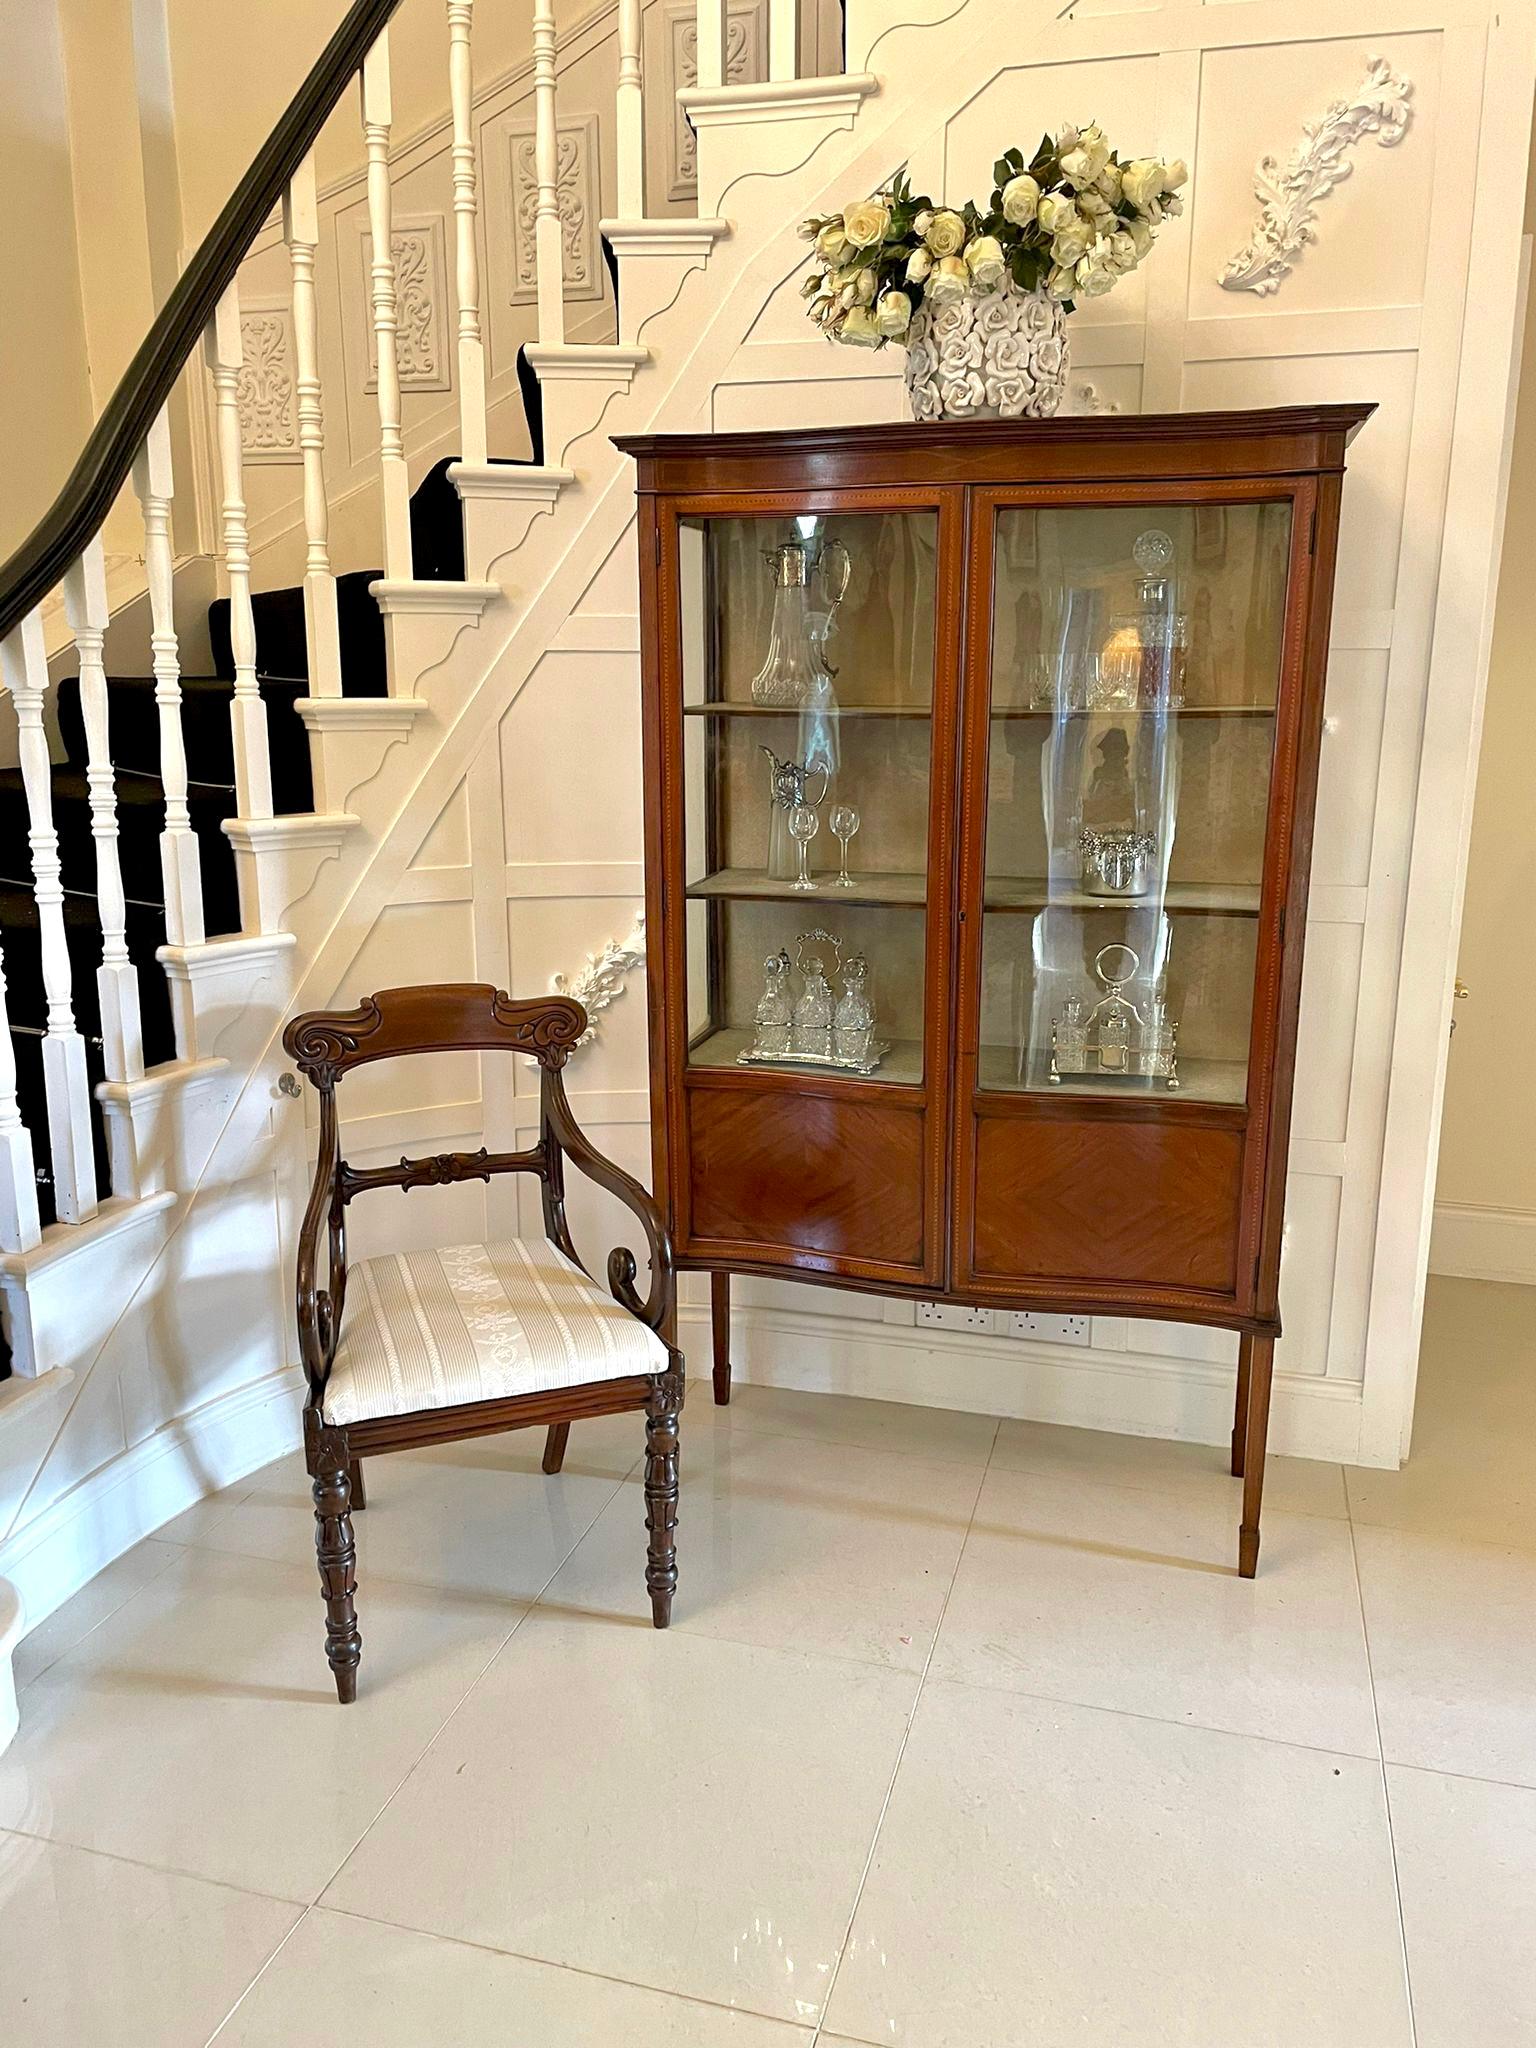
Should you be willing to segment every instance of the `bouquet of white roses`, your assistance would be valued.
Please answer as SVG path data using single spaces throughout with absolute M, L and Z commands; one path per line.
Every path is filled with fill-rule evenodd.
M 831 339 L 868 348 L 905 340 L 914 314 L 925 299 L 936 306 L 997 291 L 1008 278 L 1023 291 L 1044 290 L 1071 312 L 1077 298 L 1106 294 L 1150 252 L 1160 222 L 1183 211 L 1178 189 L 1188 178 L 1185 163 L 1144 157 L 1121 163 L 1096 124 L 1044 136 L 1031 162 L 1012 147 L 994 165 L 995 188 L 985 212 L 969 201 L 957 212 L 913 193 L 904 170 L 874 196 L 832 215 L 804 220 L 799 233 L 814 244 L 814 269 L 802 288 L 810 315 Z

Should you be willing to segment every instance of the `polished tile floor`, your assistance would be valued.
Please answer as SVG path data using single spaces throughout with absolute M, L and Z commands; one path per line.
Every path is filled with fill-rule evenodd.
M 0 1765 L 0 2039 L 10 2048 L 284 2048 L 303 2039 L 396 2048 L 785 2048 L 818 2042 L 988 2048 L 1503 2048 L 1536 2041 L 1536 1301 L 1528 1290 L 1441 1281 L 1432 1288 L 1415 1459 L 1401 1475 L 1275 1462 L 1259 1581 L 1232 1576 L 1237 1490 L 1215 1452 L 958 1414 L 742 1388 L 728 1413 L 697 1389 L 687 1415 L 678 1620 L 665 1637 L 647 1626 L 635 1419 L 577 1426 L 564 1475 L 545 1480 L 532 1437 L 486 1441 L 378 1462 L 359 1531 L 364 1658 L 360 1703 L 340 1711 L 327 1679 L 303 1471 L 288 1459 L 197 1508 L 103 1574 L 20 1646 L 23 1731 Z

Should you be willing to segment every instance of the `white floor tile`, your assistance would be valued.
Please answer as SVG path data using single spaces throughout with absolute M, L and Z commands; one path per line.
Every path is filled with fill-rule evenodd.
M 824 1997 L 916 1689 L 910 1677 L 844 1661 L 800 1656 L 620 1623 L 558 1618 L 535 1611 L 326 1892 L 326 1905 L 790 2021 L 813 2021 Z
M 0 1833 L 0 2038 L 13 2048 L 201 2048 L 296 1920 L 299 1907 L 21 1835 Z
M 1536 1554 L 1359 1526 L 1355 1538 L 1384 1756 L 1390 1761 L 1531 1785 L 1536 1779 Z
M 1038 1472 L 1046 1475 L 1122 1485 L 1139 1490 L 1174 1492 L 1207 1501 L 1219 1501 L 1235 1522 L 1240 1512 L 1242 1482 L 1230 1474 L 1230 1448 L 1176 1442 L 1042 1423 L 1006 1419 L 1000 1423 L 992 1461 L 994 1468 Z M 1348 1515 L 1342 1466 L 1312 1460 L 1271 1456 L 1265 1462 L 1264 1508 L 1343 1519 Z
M 513 1602 L 408 1588 L 377 1578 L 358 1595 L 364 1656 L 356 1705 L 340 1707 L 324 1656 L 324 1626 L 317 1574 L 261 1561 L 191 1550 L 27 1687 L 20 1733 L 0 1762 L 0 1825 L 289 1898 L 308 1900 L 323 1886 L 526 1610 Z
M 1389 1766 L 1388 1786 L 1419 2048 L 1527 2048 L 1536 2038 L 1536 1791 Z
M 180 1557 L 180 1547 L 151 1538 L 116 1559 L 22 1639 L 11 1657 L 18 1690 L 32 1681 Z
M 1361 1760 L 933 1682 L 925 1687 L 828 2012 L 829 2035 L 914 2048 L 1406 2048 L 1411 2040 L 1380 1767 Z
M 309 1915 L 218 2036 L 217 2048 L 292 2048 L 296 2042 L 365 2042 L 369 2048 L 420 2048 L 439 2041 L 449 2048 L 668 2048 L 807 2048 L 811 2030 L 677 1998 L 639 1987 L 316 1908 Z
M 977 1464 L 941 1463 L 844 1444 L 742 1431 L 684 1435 L 674 1628 L 743 1642 L 832 1654 L 918 1671 L 926 1659 L 983 1476 Z M 643 1577 L 643 1502 L 638 1481 L 624 1487 L 549 1587 L 544 1603 L 561 1611 L 638 1616 L 648 1613 Z
M 999 1426 L 996 1417 L 887 1401 L 753 1385 L 736 1385 L 724 1414 L 736 1428 L 859 1446 L 871 1449 L 985 1466 Z M 696 1394 L 690 1387 L 689 1419 L 694 1422 L 713 1401 L 705 1382 Z
M 579 1453 L 571 1454 L 570 1470 L 548 1477 L 538 1467 L 543 1437 L 513 1464 L 397 1454 L 365 1462 L 366 1509 L 353 1515 L 361 1599 L 374 1576 L 524 1602 L 535 1598 L 613 1496 L 622 1476 L 586 1476 L 579 1469 Z M 203 1547 L 313 1568 L 315 1531 L 311 1485 L 300 1454 L 261 1472 L 244 1498 L 203 1537 Z M 643 1447 L 643 1422 L 631 1416 L 631 1436 L 637 1456 Z
M 932 1671 L 941 1677 L 1366 1755 L 1378 1753 L 1349 1527 L 1323 1518 L 1267 1514 L 1258 1578 L 1247 1582 L 1236 1577 L 1236 1525 L 1228 1504 L 993 1469 L 988 1474 L 937 1642 Z

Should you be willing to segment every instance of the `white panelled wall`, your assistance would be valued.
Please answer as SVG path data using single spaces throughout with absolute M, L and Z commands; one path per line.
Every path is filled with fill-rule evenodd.
M 805 76 L 832 44 L 832 5 L 799 12 L 799 78 L 778 0 L 624 0 L 551 37 L 541 0 L 537 62 L 489 82 L 467 75 L 467 0 L 442 0 L 443 119 L 414 136 L 395 133 L 382 54 L 345 107 L 367 130 L 369 165 L 325 188 L 305 166 L 213 325 L 207 456 L 235 617 L 244 935 L 207 944 L 178 778 L 179 675 L 170 604 L 168 435 L 161 425 L 139 464 L 169 796 L 164 844 L 179 1062 L 138 1078 L 125 1016 L 106 1102 L 115 1192 L 102 1202 L 60 1126 L 54 1167 L 83 1219 L 67 1238 L 0 1210 L 0 1283 L 29 1371 L 0 1391 L 0 1565 L 35 1620 L 128 1543 L 296 1439 L 290 1256 L 304 1174 L 303 1109 L 282 1086 L 285 1016 L 417 979 L 481 979 L 532 994 L 599 961 L 606 1005 L 569 1075 L 577 1112 L 602 1148 L 642 1174 L 650 1163 L 643 972 L 626 970 L 641 898 L 639 667 L 633 481 L 613 433 L 899 418 L 901 356 L 833 350 L 803 320 L 795 221 L 875 188 L 899 166 L 950 201 L 987 192 L 999 149 L 1069 119 L 1100 119 L 1120 147 L 1189 161 L 1189 209 L 1128 286 L 1074 318 L 1074 403 L 1134 412 L 1369 398 L 1380 408 L 1355 443 L 1344 501 L 1283 1278 L 1275 1448 L 1392 1465 L 1407 1445 L 1465 825 L 1501 515 L 1520 235 L 1533 77 L 1531 9 L 1475 0 L 847 1 L 846 75 Z M 1233 1342 L 1223 1335 L 1097 1318 L 1087 1351 L 917 1329 L 910 1306 L 786 1284 L 740 1283 L 735 1359 L 744 1376 L 1220 1442 L 1230 1430 Z M 359 1164 L 532 1135 L 537 1093 L 520 1064 L 467 1056 L 361 1071 L 342 1090 L 345 1149 Z M 250 681 L 246 589 L 304 584 L 311 634 L 315 814 L 275 820 Z M 473 1183 L 378 1197 L 353 1212 L 353 1254 L 510 1228 L 529 1190 Z M 1287 161 L 1312 132 L 1338 144 L 1349 173 L 1317 196 L 1306 242 L 1253 276 L 1257 156 Z M 415 584 L 401 555 L 401 482 L 460 454 L 470 583 Z M 337 697 L 332 575 L 384 563 L 389 696 Z M 49 1099 L 79 1095 L 66 968 L 51 950 Z M 547 435 L 542 466 L 495 468 L 477 456 L 527 456 L 515 361 L 534 336 Z M 43 650 L 13 635 L 6 668 L 30 732 Z M 578 1243 L 625 1235 L 615 1213 L 575 1197 Z M 0 1070 L 0 1167 L 26 1152 Z M 683 1334 L 705 1367 L 708 1311 L 693 1288 Z M 621 267 L 622 344 L 597 225 L 603 219 Z M 88 640 L 100 595 L 87 573 L 71 601 Z M 40 877 L 51 872 L 39 791 Z

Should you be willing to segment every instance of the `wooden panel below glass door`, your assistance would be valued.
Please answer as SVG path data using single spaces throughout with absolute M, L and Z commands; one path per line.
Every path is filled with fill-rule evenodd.
M 1075 1281 L 1113 1289 L 1186 1291 L 1233 1300 L 1237 1293 L 1239 1219 L 1244 1130 L 1169 1119 L 1142 1123 L 1123 1118 L 1066 1115 L 990 1114 L 979 1106 L 975 1124 L 975 1183 L 971 1193 L 969 1258 L 961 1248 L 956 1285 L 995 1289 L 1010 1282 L 1070 1288 Z
M 926 1114 L 917 1090 L 911 1103 L 839 1081 L 814 1092 L 797 1088 L 693 1085 L 686 1090 L 689 1220 L 678 1251 L 697 1258 L 740 1252 L 746 1259 L 877 1280 L 917 1281 L 925 1278 L 924 1169 Z

